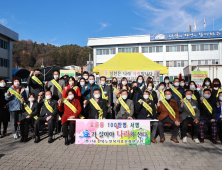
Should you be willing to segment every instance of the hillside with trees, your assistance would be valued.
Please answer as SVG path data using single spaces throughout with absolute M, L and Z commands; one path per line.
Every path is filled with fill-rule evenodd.
M 34 68 L 39 68 L 41 67 L 42 59 L 43 57 L 43 63 L 45 67 L 53 65 L 56 65 L 61 67 L 70 65 L 74 65 L 81 66 L 86 65 L 86 61 L 87 63 L 89 56 L 90 52 L 92 56 L 92 49 L 89 48 L 85 46 L 86 47 L 81 47 L 75 44 L 76 45 L 70 44 L 72 45 L 66 45 L 58 47 L 54 45 L 50 44 L 43 44 L 45 43 L 38 44 L 37 42 L 33 42 L 32 40 L 22 40 L 17 42 L 13 42 L 13 68 L 25 68 L 29 70 L 33 69 Z

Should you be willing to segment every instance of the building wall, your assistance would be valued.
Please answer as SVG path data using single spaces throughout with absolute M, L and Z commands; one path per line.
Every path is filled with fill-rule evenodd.
M 9 78 L 9 65 L 10 67 L 9 62 L 9 50 L 10 40 L 6 37 L 2 35 L 0 35 L 0 42 L 1 40 L 0 45 L 0 77 Z M 5 43 L 3 42 L 7 42 L 7 49 L 1 48 L 1 43 Z M 5 62 L 6 60 L 7 64 L 5 66 Z

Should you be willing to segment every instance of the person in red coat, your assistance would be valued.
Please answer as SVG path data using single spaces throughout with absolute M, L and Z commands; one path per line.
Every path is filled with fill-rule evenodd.
M 68 125 L 69 127 L 69 131 L 70 139 L 71 137 L 70 143 L 73 144 L 75 140 L 74 138 L 75 128 L 75 122 L 73 121 L 68 121 L 68 119 L 74 119 L 78 118 L 79 115 L 81 111 L 82 110 L 81 105 L 79 101 L 75 96 L 76 93 L 75 93 L 74 89 L 68 89 L 67 92 L 68 99 L 66 100 L 70 103 L 75 107 L 77 111 L 76 112 L 72 111 L 70 107 L 66 104 L 61 102 L 63 101 L 59 100 L 58 103 L 58 108 L 60 112 L 63 112 L 64 110 L 64 113 L 62 117 L 61 122 L 63 126 L 63 135 L 65 138 L 65 145 L 69 145 L 68 134 Z
M 70 89 L 74 89 L 75 91 L 75 95 L 76 93 L 75 98 L 78 99 L 80 102 L 81 96 L 81 92 L 78 86 L 75 86 L 75 81 L 74 77 L 69 77 L 68 81 L 67 82 L 66 86 L 63 90 L 63 95 L 62 96 L 63 98 L 67 98 L 67 90 Z

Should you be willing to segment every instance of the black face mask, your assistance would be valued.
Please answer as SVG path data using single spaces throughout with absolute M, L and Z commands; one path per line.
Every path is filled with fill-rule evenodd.
M 36 77 L 39 77 L 41 75 L 39 74 L 35 74 Z
M 214 84 L 214 87 L 219 87 L 219 84 Z
M 134 92 L 138 91 L 136 90 L 139 88 L 134 86 L 133 89 Z
M 117 82 L 112 82 L 113 85 L 117 85 Z

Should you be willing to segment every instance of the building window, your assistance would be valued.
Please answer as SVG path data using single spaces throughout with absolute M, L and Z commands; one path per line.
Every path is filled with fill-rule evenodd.
M 155 47 L 152 47 L 152 52 L 155 53 L 156 52 Z
M 5 41 L 1 40 L 0 41 L 0 46 L 2 49 L 4 45 L 3 42 Z
M 122 49 L 120 48 L 118 48 L 118 53 L 122 52 Z
M 106 49 L 103 49 L 103 55 L 106 55 Z
M 148 47 L 145 47 L 145 53 L 148 53 Z
M 97 49 L 97 55 L 100 55 L 100 50 Z
M 188 60 L 178 60 L 174 61 L 166 61 L 166 67 L 184 67 L 188 66 Z
M 113 54 L 113 49 L 110 49 L 110 54 Z
M 6 59 L 0 58 L 0 66 L 3 67 L 8 67 L 8 60 Z
M 196 45 L 196 51 L 199 51 L 200 49 L 199 50 L 200 46 L 198 45 Z
M 208 65 L 215 64 L 219 64 L 219 60 L 218 59 L 214 59 L 212 60 L 193 60 L 191 61 L 191 65 L 204 65 L 204 64 Z
M 218 44 L 214 44 L 214 50 L 218 50 Z
M 209 45 L 204 45 L 204 49 L 205 51 L 209 50 Z
M 180 45 L 182 46 L 179 45 L 177 46 L 166 46 L 166 52 L 178 52 L 182 51 L 180 52 L 187 51 L 188 51 L 188 46 L 186 45 Z
M 188 51 L 188 46 L 186 44 L 184 47 L 184 51 Z

